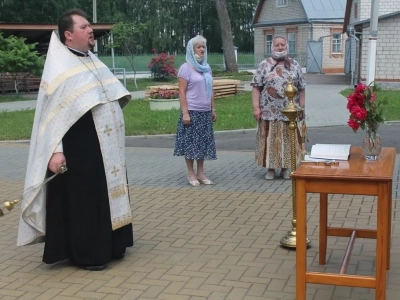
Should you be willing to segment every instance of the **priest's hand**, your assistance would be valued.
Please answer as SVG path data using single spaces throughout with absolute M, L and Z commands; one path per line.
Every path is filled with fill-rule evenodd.
M 56 152 L 58 153 L 54 153 L 51 158 L 48 165 L 49 170 L 54 173 L 58 173 L 59 167 L 62 165 L 66 165 L 66 160 L 64 154 L 61 152 Z

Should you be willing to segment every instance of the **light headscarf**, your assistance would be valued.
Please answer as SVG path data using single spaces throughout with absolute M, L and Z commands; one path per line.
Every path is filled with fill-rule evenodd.
M 207 61 L 207 54 L 206 39 L 200 35 L 193 38 L 188 42 L 186 50 L 186 61 L 190 64 L 200 73 L 204 76 L 206 88 L 207 97 L 211 100 L 212 92 L 212 85 L 213 81 L 212 77 L 210 73 L 210 67 Z M 195 56 L 194 48 L 198 43 L 204 43 L 205 49 L 204 57 L 199 64 Z
M 275 36 L 272 41 L 271 48 L 272 58 L 276 60 L 278 62 L 272 67 L 271 71 L 278 65 L 280 61 L 284 61 L 284 67 L 288 70 L 290 70 L 291 63 L 289 58 L 287 54 L 289 47 L 287 40 L 284 36 Z M 278 52 L 274 51 L 274 42 L 276 38 L 281 38 L 285 40 L 286 44 L 286 50 L 281 52 Z

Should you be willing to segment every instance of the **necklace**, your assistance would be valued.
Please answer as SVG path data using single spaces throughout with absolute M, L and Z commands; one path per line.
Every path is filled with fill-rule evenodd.
M 78 56 L 79 59 L 92 74 L 94 75 L 101 85 L 102 89 L 102 93 L 104 93 L 107 100 L 109 101 L 109 99 L 107 94 L 108 90 L 104 87 L 103 82 L 101 78 L 101 77 L 100 73 L 91 57 L 88 55 L 93 65 L 96 70 L 98 75 L 91 69 L 89 67 L 82 59 Z

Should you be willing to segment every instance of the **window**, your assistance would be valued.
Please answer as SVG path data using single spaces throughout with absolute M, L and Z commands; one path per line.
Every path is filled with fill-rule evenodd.
M 333 33 L 332 38 L 332 53 L 342 53 L 342 34 L 340 33 Z
M 354 18 L 357 19 L 358 17 L 358 3 L 354 3 Z
M 286 7 L 288 4 L 288 0 L 276 0 L 276 7 Z
M 288 43 L 289 45 L 288 54 L 296 54 L 296 33 L 288 33 Z
M 266 51 L 265 51 L 267 55 L 271 54 L 271 50 L 273 37 L 272 34 L 267 34 L 265 37 L 265 39 Z

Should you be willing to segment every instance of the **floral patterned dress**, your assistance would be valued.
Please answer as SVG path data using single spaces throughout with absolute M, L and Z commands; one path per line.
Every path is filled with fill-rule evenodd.
M 300 66 L 295 60 L 290 59 L 290 67 L 288 71 L 283 65 L 276 65 L 277 61 L 271 57 L 261 62 L 255 74 L 251 83 L 252 86 L 262 88 L 260 98 L 261 119 L 258 124 L 258 128 L 256 138 L 256 144 L 255 157 L 257 164 L 266 168 L 274 169 L 279 168 L 288 168 L 291 166 L 290 161 L 290 135 L 288 118 L 279 111 L 288 105 L 289 101 L 284 92 L 285 88 L 288 83 L 288 77 L 291 76 L 293 84 L 299 91 L 305 90 L 306 82 Z M 297 156 L 300 157 L 302 151 L 300 142 L 296 142 L 297 148 Z M 297 94 L 293 99 L 295 104 L 299 105 L 299 95 Z M 301 141 L 297 134 L 297 141 Z

